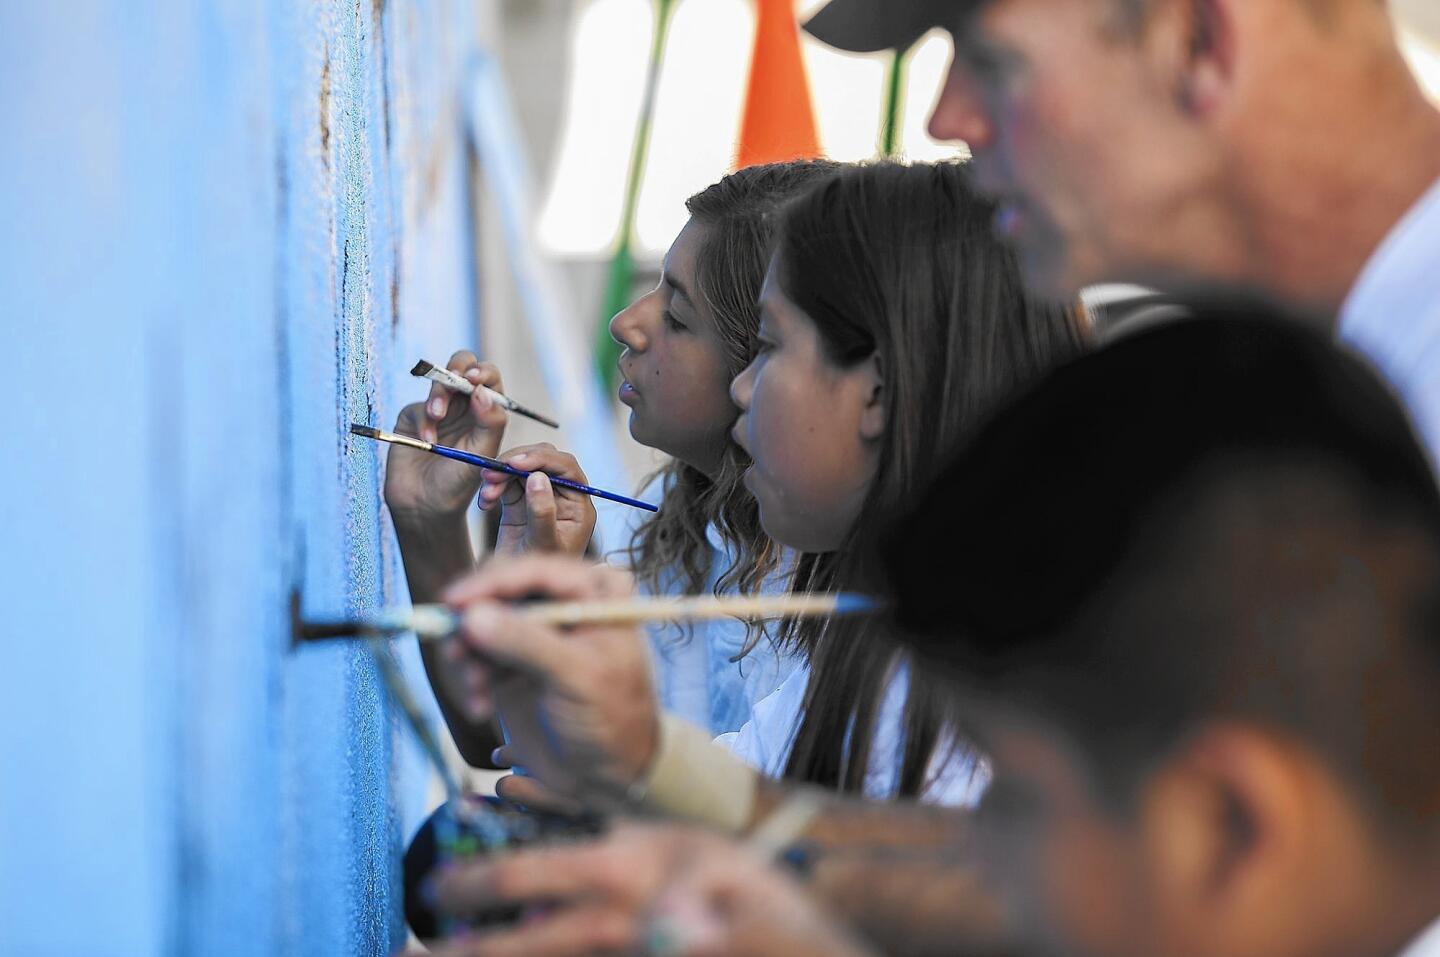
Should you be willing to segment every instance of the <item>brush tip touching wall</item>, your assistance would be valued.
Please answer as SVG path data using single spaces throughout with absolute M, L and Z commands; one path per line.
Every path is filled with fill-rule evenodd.
M 374 439 L 381 439 L 382 435 L 381 430 L 368 426 L 356 423 L 352 423 L 349 428 L 352 434 Z

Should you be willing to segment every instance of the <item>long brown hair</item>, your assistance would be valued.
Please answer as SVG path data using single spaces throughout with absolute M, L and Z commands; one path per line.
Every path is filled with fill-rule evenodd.
M 731 561 L 718 578 L 713 589 L 753 592 L 777 569 L 780 550 L 761 529 L 756 502 L 741 482 L 749 460 L 738 446 L 728 442 L 719 472 L 712 478 L 690 464 L 674 458 L 648 479 L 661 481 L 664 494 L 661 510 L 636 530 L 629 545 L 629 563 L 639 580 L 653 589 L 696 593 L 703 589 L 712 563 L 706 528 L 713 523 L 730 548 Z M 786 202 L 840 167 L 825 161 L 798 161 L 742 168 L 690 198 L 686 205 L 692 219 L 706 228 L 696 258 L 696 287 L 713 317 L 724 347 L 727 368 L 732 378 L 748 365 L 756 352 L 759 294 L 773 246 L 774 214 Z
M 874 566 L 878 539 L 902 506 L 923 492 L 964 437 L 1012 392 L 1083 350 L 1088 330 L 1080 306 L 1036 301 L 1025 293 L 1014 256 L 991 233 L 993 208 L 970 187 L 961 163 L 903 165 L 886 162 L 843 170 L 786 206 L 780 223 L 776 260 L 780 283 L 788 297 L 813 320 L 830 361 L 845 367 L 878 355 L 888 402 L 888 421 L 879 467 L 857 522 L 836 552 L 800 557 L 793 584 L 798 591 L 879 590 L 881 579 Z M 901 657 L 882 624 L 854 619 L 788 622 L 782 637 L 808 653 L 812 670 L 804 709 L 785 776 L 862 793 L 872 740 L 889 675 Z M 931 756 L 948 735 L 943 693 L 930 678 L 911 668 L 897 797 L 923 794 Z

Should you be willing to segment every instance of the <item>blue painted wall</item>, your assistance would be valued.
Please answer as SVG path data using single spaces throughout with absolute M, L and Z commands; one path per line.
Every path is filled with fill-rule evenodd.
M 384 955 L 404 941 L 395 881 L 402 841 L 423 811 L 425 768 L 383 696 L 366 651 L 340 647 L 289 654 L 286 596 L 300 580 L 311 612 L 355 611 L 404 593 L 396 555 L 380 505 L 378 450 L 343 436 L 348 420 L 388 423 L 414 391 L 407 367 L 475 339 L 472 239 L 461 87 L 475 32 L 463 0 L 69 0 L 0 2 L 0 385 L 9 422 L 0 439 L 0 643 L 0 955 Z M 405 665 L 419 676 L 414 648 L 404 648 Z

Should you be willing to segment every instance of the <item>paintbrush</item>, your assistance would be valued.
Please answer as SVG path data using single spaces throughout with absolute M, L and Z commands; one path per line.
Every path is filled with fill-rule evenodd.
M 501 472 L 521 478 L 528 478 L 531 472 L 514 467 L 500 460 L 429 442 L 410 436 L 387 432 L 368 426 L 352 423 L 350 429 L 351 433 L 379 441 L 396 444 L 435 454 L 475 466 Z M 658 512 L 657 506 L 616 493 L 600 489 L 559 477 L 548 476 L 552 484 L 588 495 L 652 512 Z
M 720 596 L 644 597 L 583 601 L 536 601 L 517 606 L 521 614 L 544 623 L 562 627 L 589 624 L 640 624 L 654 622 L 690 622 L 729 618 L 749 620 L 872 613 L 879 610 L 881 603 L 867 596 L 847 593 L 815 593 L 767 596 Z M 423 641 L 442 639 L 454 633 L 460 625 L 460 614 L 443 605 L 417 605 L 412 608 L 383 611 L 368 618 L 327 622 L 298 622 L 295 635 L 298 643 L 358 637 L 392 637 L 413 632 Z
M 385 646 L 377 641 L 371 648 L 379 675 L 391 699 L 398 707 L 443 784 L 453 819 L 450 830 L 461 824 L 467 825 L 490 849 L 502 848 L 510 841 L 509 829 L 502 817 L 482 801 L 469 800 L 472 791 L 467 772 L 456 773 L 445 756 L 439 740 L 423 710 Z M 450 843 L 455 843 L 456 835 L 452 834 Z
M 529 409 L 506 395 L 484 386 L 477 386 L 464 377 L 446 368 L 437 366 L 422 359 L 411 370 L 412 375 L 429 379 L 438 383 L 447 388 L 469 396 L 479 389 L 486 393 L 493 402 L 505 409 L 553 428 L 559 428 L 559 423 L 553 419 Z

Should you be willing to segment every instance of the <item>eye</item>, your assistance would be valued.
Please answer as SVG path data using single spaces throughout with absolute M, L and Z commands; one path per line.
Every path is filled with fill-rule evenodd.
M 679 320 L 671 310 L 667 309 L 662 314 L 666 327 L 673 331 L 683 331 L 688 328 Z
M 979 44 L 972 44 L 956 50 L 956 57 L 975 83 L 992 95 L 1003 93 L 1014 81 L 1020 71 L 1020 63 L 1016 57 L 1006 51 Z

